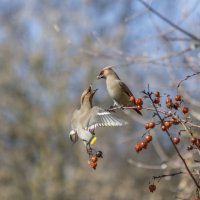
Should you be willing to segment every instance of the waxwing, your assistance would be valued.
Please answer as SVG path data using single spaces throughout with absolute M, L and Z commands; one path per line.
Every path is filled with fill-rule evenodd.
M 97 79 L 102 79 L 100 78 L 106 79 L 106 84 L 107 90 L 111 98 L 112 98 L 114 102 L 114 106 L 134 106 L 136 105 L 132 102 L 130 102 L 130 97 L 134 95 L 132 93 L 126 84 L 122 81 L 121 81 L 119 77 L 116 73 L 112 68 L 113 67 L 109 66 L 104 68 L 103 68 L 100 73 L 97 77 Z M 138 109 L 134 109 L 138 114 L 142 115 L 142 114 Z
M 114 114 L 109 112 L 104 109 L 97 106 L 93 106 L 92 104 L 92 100 L 94 95 L 97 90 L 92 90 L 91 85 L 90 86 L 86 88 L 86 90 L 82 93 L 81 98 L 80 105 L 81 103 L 80 109 L 75 110 L 73 114 L 71 122 L 71 126 L 72 130 L 71 130 L 69 135 L 72 142 L 76 142 L 79 138 L 83 140 L 85 145 L 89 145 L 95 143 L 96 139 L 94 131 L 97 127 L 110 126 L 122 126 L 127 124 L 127 122 L 115 116 L 114 115 Z

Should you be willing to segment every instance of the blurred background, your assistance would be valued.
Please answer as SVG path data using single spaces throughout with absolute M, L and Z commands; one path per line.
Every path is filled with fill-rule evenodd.
M 94 104 L 106 108 L 113 104 L 108 95 L 103 80 L 96 81 L 96 77 L 101 69 L 108 65 L 116 65 L 115 70 L 131 89 L 136 96 L 142 96 L 141 91 L 147 89 L 148 83 L 153 91 L 157 89 L 162 93 L 175 95 L 177 83 L 187 75 L 200 71 L 200 50 L 193 39 L 175 29 L 148 10 L 138 0 L 121 0 L 117 1 L 97 0 L 0 0 L 0 146 L 0 200 L 7 200 L 54 200 L 75 199 L 79 200 L 124 199 L 189 199 L 195 190 L 189 176 L 183 175 L 161 180 L 153 194 L 149 193 L 148 185 L 153 176 L 165 174 L 179 170 L 183 167 L 167 138 L 158 128 L 152 131 L 153 141 L 146 150 L 137 154 L 133 148 L 145 131 L 144 125 L 147 120 L 151 120 L 152 113 L 143 111 L 143 118 L 134 115 L 130 116 L 121 115 L 130 122 L 127 127 L 98 129 L 96 133 L 98 138 L 94 148 L 103 150 L 104 158 L 98 162 L 98 168 L 94 170 L 87 165 L 88 156 L 81 141 L 72 146 L 68 136 L 72 112 L 78 107 L 82 91 L 91 83 L 99 89 L 94 98 Z M 200 2 L 196 0 L 182 0 L 178 1 L 170 0 L 154 0 L 146 2 L 174 23 L 193 34 L 199 37 L 200 29 Z M 179 90 L 190 110 L 195 123 L 199 124 L 199 91 L 199 75 L 183 83 Z M 179 147 L 186 158 L 190 161 L 194 155 L 188 154 L 186 150 L 188 143 L 187 137 L 182 136 L 183 142 Z M 173 134 L 178 134 L 176 129 Z

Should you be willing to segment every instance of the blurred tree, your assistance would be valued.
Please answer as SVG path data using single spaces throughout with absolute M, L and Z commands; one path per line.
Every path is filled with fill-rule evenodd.
M 194 41 L 179 32 L 148 11 L 143 5 L 136 1 L 110 1 L 70 0 L 66 1 L 58 0 L 43 1 L 35 0 L 0 0 L 0 94 L 1 98 L 0 105 L 0 162 L 0 199 L 8 200 L 74 199 L 171 199 L 180 194 L 191 195 L 191 190 L 184 194 L 185 186 L 192 183 L 185 177 L 177 177 L 170 180 L 162 181 L 158 190 L 152 195 L 148 193 L 148 181 L 152 176 L 163 173 L 161 166 L 163 161 L 168 162 L 170 157 L 172 163 L 177 159 L 169 143 L 163 142 L 163 136 L 155 134 L 156 140 L 149 150 L 138 155 L 133 150 L 133 146 L 141 137 L 144 121 L 135 121 L 127 117 L 130 125 L 126 127 L 109 129 L 97 132 L 98 139 L 96 144 L 104 153 L 104 158 L 100 163 L 96 171 L 92 171 L 87 165 L 87 156 L 81 142 L 71 146 L 68 136 L 72 111 L 79 106 L 80 95 L 86 86 L 92 82 L 100 89 L 95 98 L 95 103 L 107 107 L 111 104 L 102 81 L 96 82 L 95 78 L 103 66 L 110 65 L 117 65 L 116 70 L 122 74 L 122 78 L 132 89 L 138 97 L 149 82 L 153 90 L 157 89 L 167 93 L 176 94 L 176 83 L 186 75 L 199 70 L 200 53 Z M 188 1 L 160 1 L 156 0 L 151 3 L 153 7 L 174 22 L 195 35 L 199 33 L 199 18 L 198 14 L 199 2 L 194 0 Z M 182 85 L 180 89 L 183 96 L 187 101 L 194 119 L 199 120 L 199 78 L 193 78 Z M 145 163 L 151 167 L 144 169 L 133 164 L 138 162 Z M 160 166 L 155 171 L 152 165 Z M 148 114 L 144 116 L 144 120 L 148 120 Z

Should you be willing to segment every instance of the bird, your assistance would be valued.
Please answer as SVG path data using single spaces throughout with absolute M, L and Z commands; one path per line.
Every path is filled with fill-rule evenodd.
M 106 84 L 107 90 L 110 96 L 113 100 L 114 101 L 114 105 L 112 106 L 117 106 L 121 107 L 126 106 L 135 106 L 135 103 L 131 102 L 130 101 L 130 97 L 134 96 L 133 94 L 127 85 L 121 80 L 117 74 L 113 69 L 112 66 L 108 66 L 102 69 L 97 77 L 97 79 L 106 79 Z M 140 115 L 142 115 L 142 113 L 136 108 L 133 109 Z
M 72 129 L 69 134 L 70 139 L 73 143 L 77 142 L 79 137 L 83 141 L 86 146 L 87 151 L 91 149 L 90 144 L 92 144 L 96 141 L 96 137 L 94 132 L 97 127 L 112 126 L 122 126 L 127 124 L 127 122 L 115 116 L 114 115 L 114 114 L 109 112 L 102 108 L 97 106 L 93 106 L 93 102 L 92 102 L 94 94 L 96 93 L 97 89 L 93 90 L 92 89 L 92 85 L 90 84 L 83 92 L 80 99 L 80 108 L 75 110 L 73 113 L 71 123 L 71 127 Z

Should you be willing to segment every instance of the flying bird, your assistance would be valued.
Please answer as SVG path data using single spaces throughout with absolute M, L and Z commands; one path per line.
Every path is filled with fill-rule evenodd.
M 73 114 L 71 122 L 71 126 L 72 130 L 71 130 L 69 135 L 72 142 L 76 143 L 79 137 L 83 141 L 86 146 L 87 151 L 91 149 L 90 144 L 92 144 L 96 141 L 96 137 L 94 131 L 97 127 L 112 126 L 122 126 L 127 124 L 127 122 L 115 116 L 108 111 L 102 108 L 97 106 L 93 106 L 92 102 L 94 94 L 96 93 L 97 89 L 96 90 L 92 90 L 91 85 L 85 89 L 81 96 L 80 105 L 80 109 L 75 110 Z

